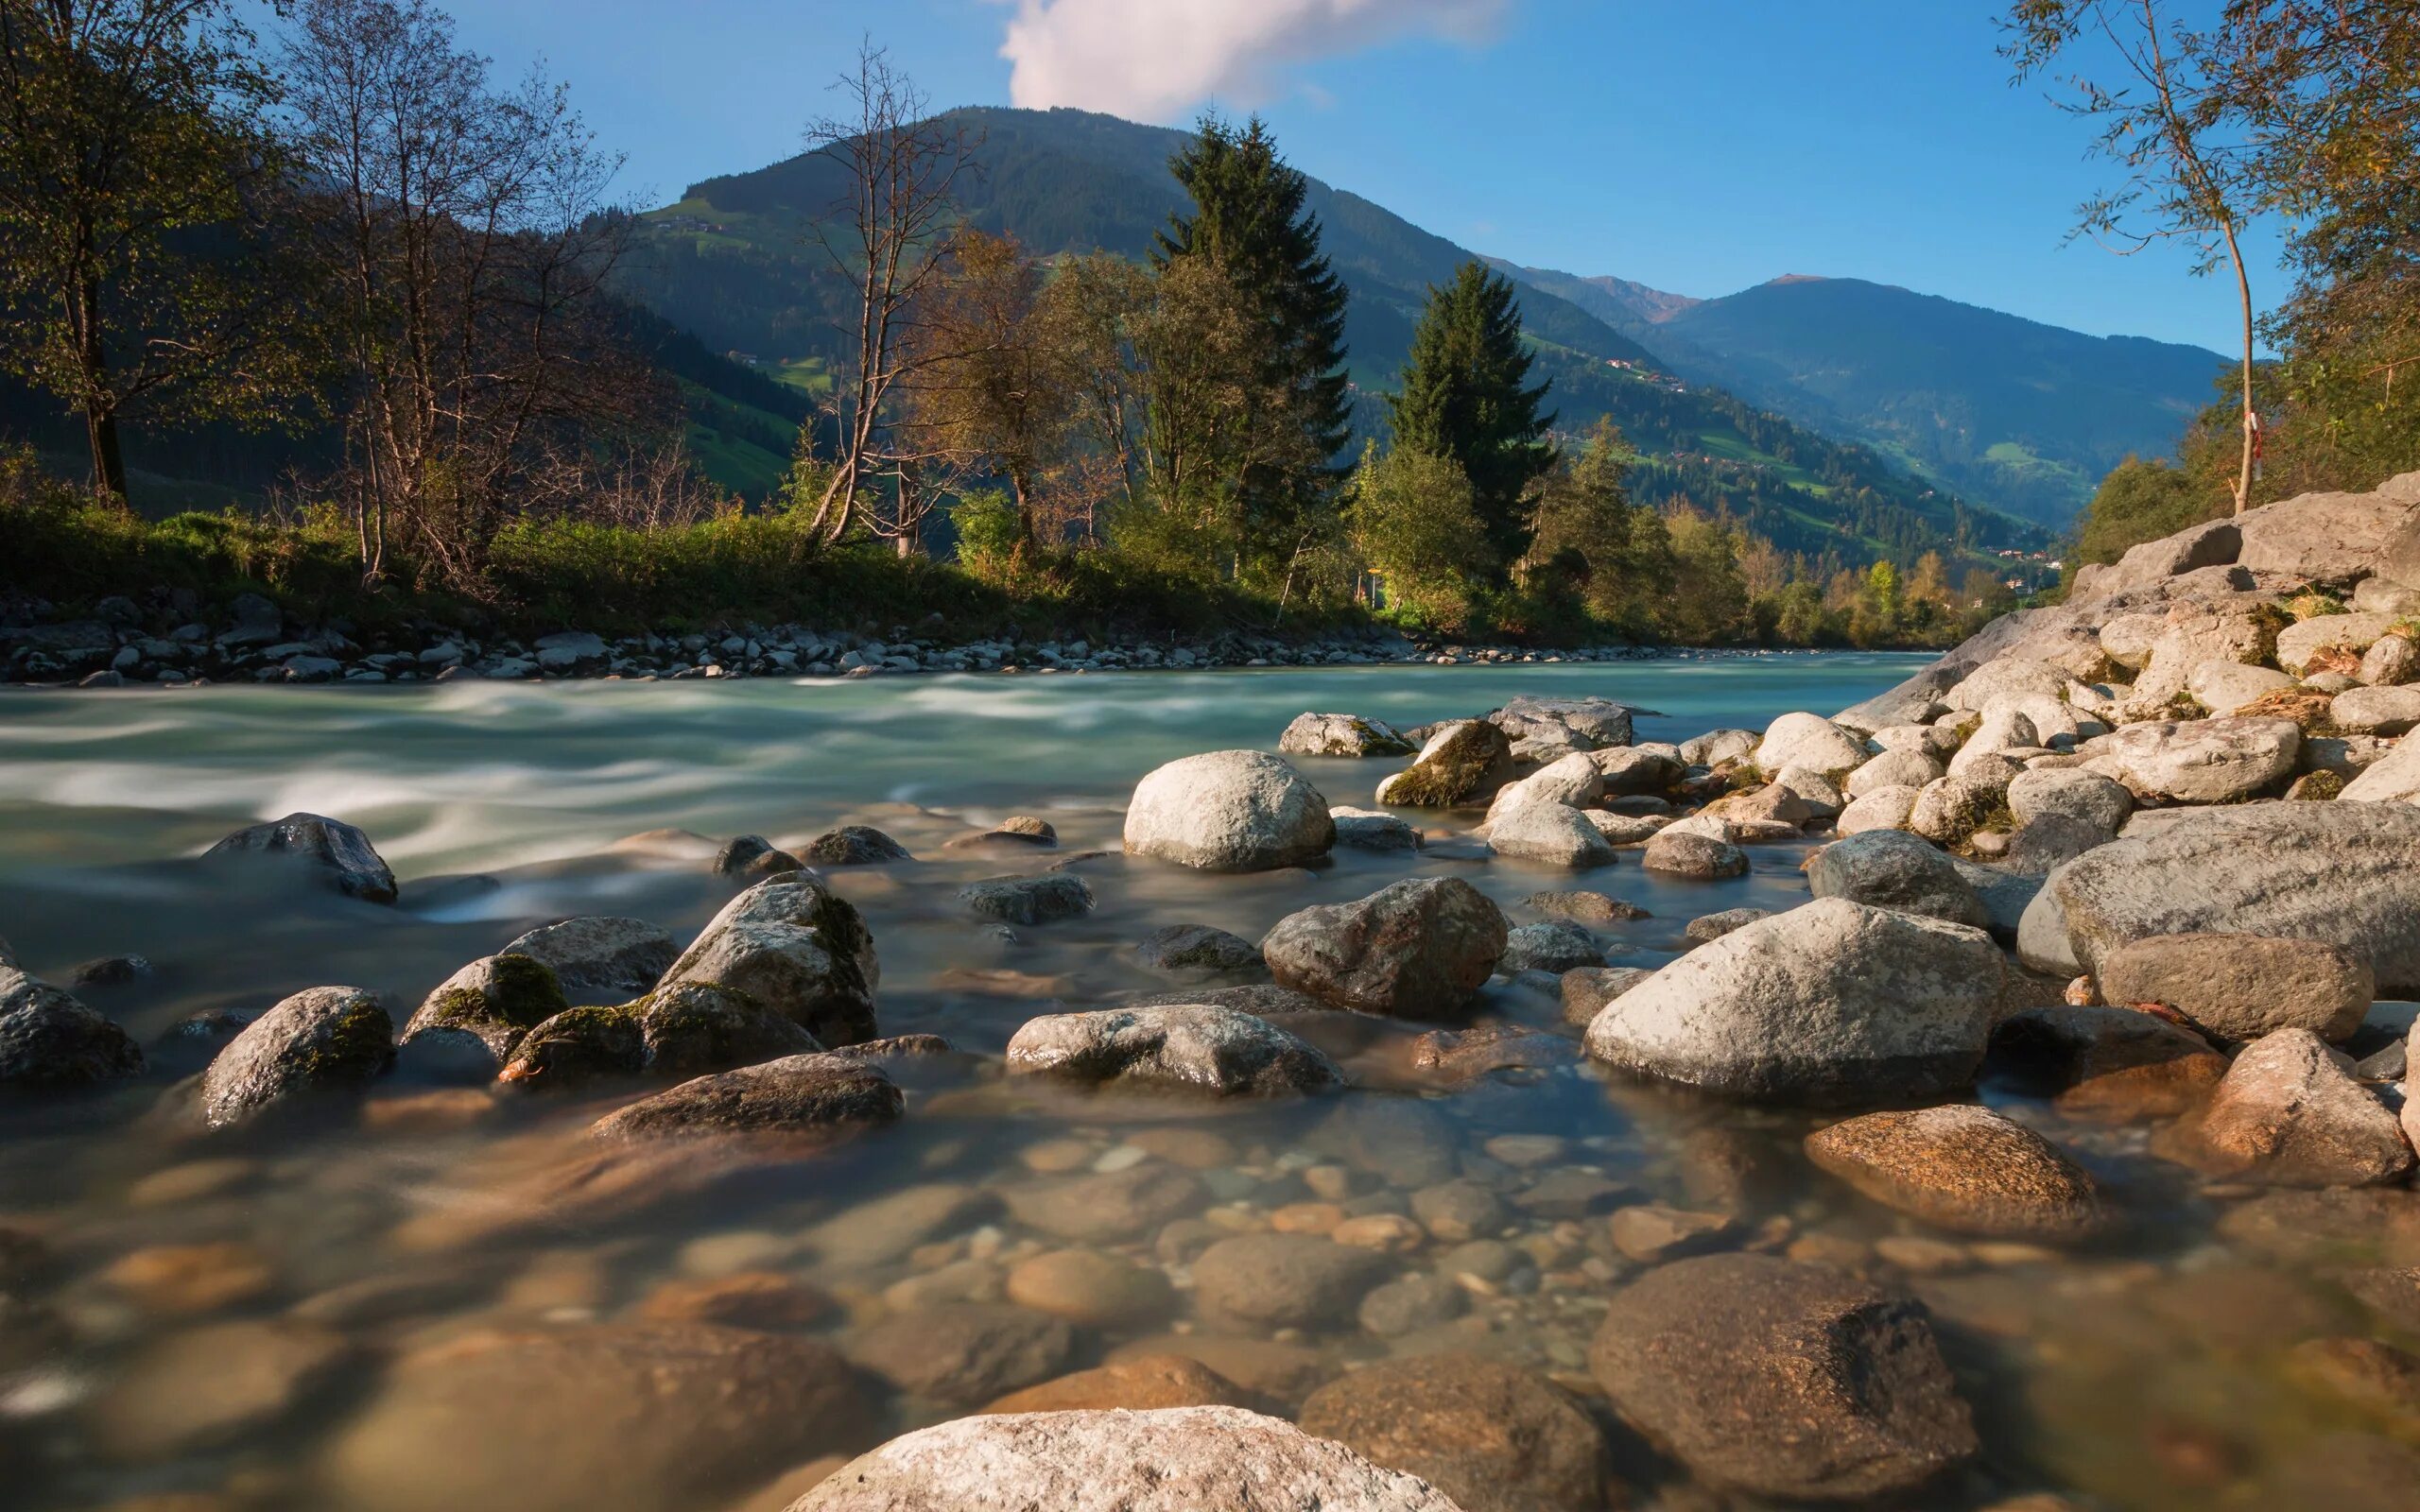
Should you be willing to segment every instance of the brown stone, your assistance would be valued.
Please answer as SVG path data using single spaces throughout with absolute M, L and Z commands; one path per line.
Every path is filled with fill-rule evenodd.
M 1595 1420 L 1569 1396 L 1536 1373 L 1512 1364 L 1474 1355 L 1434 1354 L 1381 1362 L 1332 1381 L 1305 1400 L 1298 1419 L 1305 1433 L 1348 1446 L 1378 1465 L 1423 1477 L 1469 1512 L 1599 1512 L 1607 1502 L 1605 1444 Z
M 1135 1356 L 1062 1377 L 1005 1396 L 978 1410 L 986 1414 L 1090 1410 L 1143 1410 L 1206 1405 L 1260 1406 L 1256 1395 L 1194 1359 L 1181 1354 Z
M 1174 1304 L 1174 1293 L 1165 1274 L 1114 1255 L 1091 1249 L 1068 1249 L 1037 1255 L 1014 1265 L 1006 1276 L 1007 1298 L 1019 1306 L 1081 1325 L 1117 1327 L 1147 1322 L 1165 1315 Z
M 104 1270 L 101 1280 L 146 1310 L 156 1314 L 189 1315 L 214 1312 L 261 1297 L 271 1289 L 274 1279 L 267 1260 L 251 1247 L 237 1242 L 151 1246 L 128 1253 Z
M 1996 1112 L 1972 1105 L 1953 1105 L 1913 1111 L 1884 1111 L 1854 1118 L 1808 1135 L 1804 1146 L 1812 1162 L 1877 1202 L 1953 1231 L 1987 1237 L 2065 1241 L 2083 1238 L 2103 1228 L 2108 1218 L 2096 1185 L 2088 1175 L 2043 1137 Z
M 1729 1215 L 1717 1212 L 1694 1212 L 1658 1205 L 1638 1205 L 1618 1210 L 1609 1218 L 1612 1244 L 1630 1259 L 1651 1264 L 1733 1246 L 1739 1233 L 1739 1224 Z
M 2274 1185 L 2313 1187 L 2367 1186 L 2397 1179 L 2411 1170 L 2414 1158 L 2396 1119 L 2371 1090 L 2352 1078 L 2342 1058 L 2308 1029 L 2287 1029 L 2266 1036 L 2241 1052 L 2197 1118 L 2176 1126 L 2175 1135 L 2158 1147 L 2212 1175 Z
M 1626 1419 L 1712 1487 L 1782 1499 L 1859 1500 L 1912 1490 L 1976 1454 L 1979 1447 L 1970 1414 L 1939 1350 L 1926 1310 L 1910 1296 L 1824 1269 L 1758 1255 L 1727 1254 L 1679 1261 L 1654 1269 L 1615 1295 L 1591 1349 L 1590 1368 Z
M 2251 1040 L 2282 1028 L 2304 1027 L 2331 1041 L 2342 1041 L 2360 1028 L 2377 992 L 2371 964 L 2343 947 L 2321 941 L 2237 934 L 2183 934 L 2148 936 L 2123 943 L 2102 958 L 2098 976 L 2102 996 L 2112 1004 L 2156 1003 L 2175 1009 L 2197 1028 L 2224 1040 Z
M 85 1417 L 98 1443 L 112 1457 L 139 1460 L 166 1459 L 228 1448 L 286 1418 L 342 1372 L 353 1352 L 343 1337 L 322 1327 L 287 1321 L 241 1321 L 209 1325 L 166 1336 L 146 1345 L 112 1384 L 92 1403 Z
M 635 1310 L 641 1319 L 668 1323 L 707 1323 L 766 1332 L 805 1328 L 826 1315 L 834 1306 L 831 1297 L 820 1288 L 791 1277 L 769 1271 L 745 1271 L 708 1279 L 671 1279 L 657 1285 Z

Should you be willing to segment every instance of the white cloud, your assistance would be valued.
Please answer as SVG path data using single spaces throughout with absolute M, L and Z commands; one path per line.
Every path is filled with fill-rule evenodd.
M 1484 38 L 1512 0 L 1018 0 L 1000 52 L 1012 65 L 1011 95 L 1019 107 L 1075 106 L 1149 121 L 1167 121 L 1214 97 L 1246 106 L 1279 93 L 1273 75 L 1287 65 L 1352 52 L 1413 34 L 1474 43 Z

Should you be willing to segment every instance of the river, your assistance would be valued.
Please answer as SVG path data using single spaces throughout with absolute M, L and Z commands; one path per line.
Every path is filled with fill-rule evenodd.
M 1801 900 L 1804 844 L 1753 847 L 1750 876 L 1714 885 L 1651 879 L 1634 861 L 1581 878 L 1488 858 L 1469 813 L 1418 816 L 1432 844 L 1418 857 L 1345 852 L 1315 872 L 1209 877 L 1117 854 L 1124 798 L 1153 765 L 1198 750 L 1265 747 L 1304 710 L 1349 712 L 1405 725 L 1481 713 L 1516 694 L 1602 695 L 1647 708 L 1638 738 L 1669 740 L 1847 705 L 1900 680 L 1923 658 L 1840 653 L 1625 663 L 666 683 L 455 684 L 389 690 L 248 688 L 0 695 L 0 929 L 33 973 L 63 982 L 80 961 L 139 954 L 149 973 L 77 990 L 147 1046 L 150 1072 L 102 1092 L 0 1102 L 0 1226 L 39 1243 L 35 1301 L 0 1313 L 0 1503 L 18 1507 L 416 1512 L 423 1507 L 779 1508 L 763 1485 L 801 1463 L 965 1409 L 849 1381 L 855 1432 L 755 1420 L 743 1400 L 704 1425 L 657 1422 L 576 1353 L 456 1387 L 445 1372 L 495 1339 L 740 1314 L 731 1289 L 760 1288 L 780 1327 L 853 1349 L 921 1306 L 998 1302 L 1022 1263 L 1065 1245 L 1003 1209 L 1072 1173 L 1164 1168 L 1192 1197 L 1084 1241 L 1153 1280 L 1136 1307 L 980 1366 L 1017 1386 L 1125 1352 L 1196 1352 L 1285 1409 L 1316 1381 L 1391 1349 L 1459 1349 L 1516 1359 L 1586 1394 L 1585 1349 L 1607 1285 L 1638 1267 L 1604 1243 L 1602 1206 L 1523 1203 L 1546 1177 L 1733 1219 L 1730 1244 L 1816 1244 L 1920 1289 L 1981 1419 L 1985 1458 L 1930 1506 L 2053 1488 L 2165 1512 L 2263 1486 L 2326 1421 L 2281 1390 L 2275 1354 L 2334 1300 L 2224 1242 L 2131 1132 L 2073 1130 L 2071 1147 L 2158 1222 L 2081 1254 L 1945 1243 L 1811 1175 L 1796 1149 L 1804 1116 L 1707 1105 L 1564 1066 L 1445 1090 L 1411 1068 L 1409 1029 L 1340 1014 L 1304 1027 L 1359 1084 L 1339 1101 L 1204 1109 L 1092 1105 L 1001 1082 L 991 1060 L 1028 1016 L 1187 986 L 1137 965 L 1132 946 L 1159 924 L 1207 923 L 1253 938 L 1296 908 L 1358 897 L 1404 875 L 1461 875 L 1527 922 L 1520 899 L 1550 886 L 1601 888 L 1651 916 L 1599 929 L 1615 964 L 1661 965 L 1697 915 Z M 380 991 L 399 1024 L 436 983 L 529 927 L 581 914 L 644 917 L 687 938 L 733 894 L 706 863 L 735 833 L 795 843 L 847 821 L 884 828 L 920 859 L 832 873 L 878 941 L 882 1033 L 938 1033 L 965 1054 L 903 1071 L 909 1108 L 898 1126 L 802 1168 L 666 1173 L 625 1190 L 580 1168 L 583 1127 L 627 1096 L 531 1098 L 399 1072 L 358 1107 L 311 1127 L 204 1137 L 178 1114 L 175 1084 L 206 1063 L 227 1023 L 307 987 L 342 983 Z M 1496 1196 L 1470 1239 L 1428 1238 L 1392 1263 L 1458 1278 L 1459 1294 L 1390 1339 L 1355 1328 L 1213 1339 L 1188 1306 L 1186 1264 L 1209 1233 L 1405 1210 L 1408 1191 L 1456 1177 Z M 230 829 L 300 809 L 361 825 L 403 884 L 391 908 L 199 867 L 193 858 Z M 997 937 L 963 916 L 955 889 L 1005 865 L 943 845 L 1012 813 L 1045 816 L 1099 900 L 1093 914 Z M 1302 762 L 1333 803 L 1364 803 L 1390 762 Z M 1616 1431 L 1619 1473 L 1693 1496 Z M 1552 1004 L 1504 989 L 1493 1014 L 1552 1026 Z

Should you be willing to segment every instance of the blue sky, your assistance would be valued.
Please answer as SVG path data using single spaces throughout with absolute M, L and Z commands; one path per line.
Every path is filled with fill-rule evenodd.
M 2170 246 L 2122 258 L 2084 241 L 2062 246 L 2076 205 L 2111 177 L 2083 154 L 2088 127 L 2052 108 L 2040 85 L 2010 88 L 1989 5 L 1973 0 L 1864 0 L 1828 7 L 1791 0 L 459 0 L 461 38 L 512 74 L 543 56 L 608 144 L 629 155 L 628 193 L 659 204 L 698 178 L 758 166 L 798 151 L 802 123 L 827 108 L 822 89 L 867 31 L 941 104 L 1067 103 L 1182 125 L 1204 104 L 1264 112 L 1299 166 L 1480 251 L 1582 274 L 1611 273 L 1691 295 L 1718 296 L 1786 272 L 1867 277 L 2097 334 L 2134 334 L 2225 349 L 2235 337 L 2230 282 L 2190 277 L 2188 254 Z M 2255 298 L 2266 307 L 2283 292 L 2273 234 L 2256 237 Z M 1012 26 L 1023 27 L 1017 65 L 1000 56 Z

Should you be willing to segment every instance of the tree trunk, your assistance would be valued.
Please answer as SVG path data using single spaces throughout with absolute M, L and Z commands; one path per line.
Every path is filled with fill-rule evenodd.
M 2240 384 L 2242 433 L 2238 473 L 2234 495 L 2234 514 L 2240 515 L 2247 510 L 2255 458 L 2256 421 L 2254 405 L 2255 315 L 2244 262 L 2238 247 L 2235 223 L 2230 219 L 2222 219 L 2221 223 L 2238 284 L 2240 308 L 2242 343 Z
M 107 401 L 108 357 L 103 344 L 100 287 L 97 279 L 86 278 L 78 289 L 78 351 L 88 438 L 92 461 L 92 483 L 95 492 L 124 502 L 126 498 L 126 477 L 119 430 L 114 409 Z

